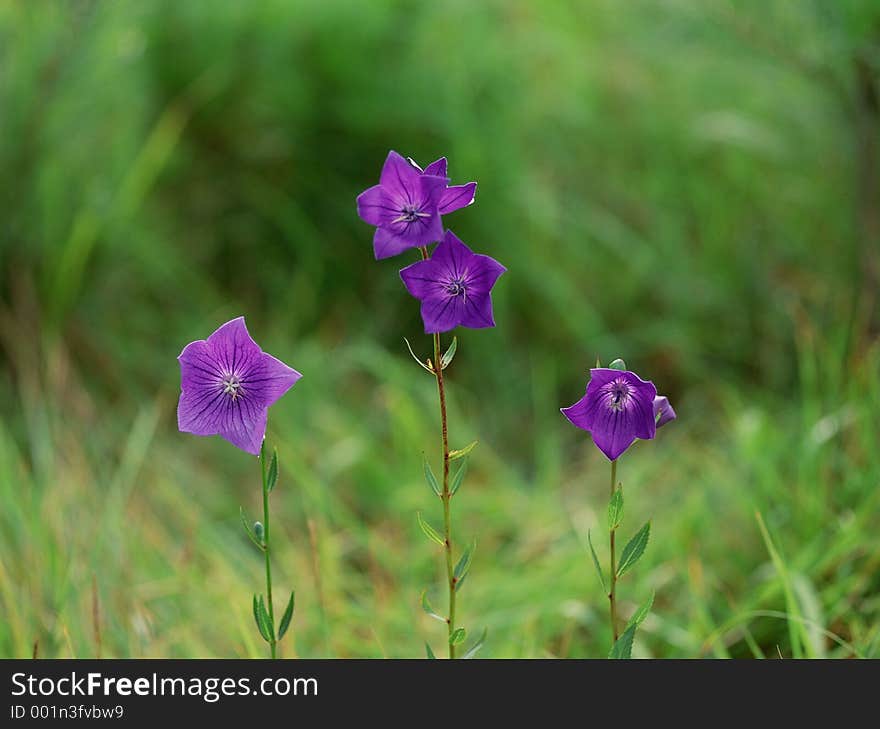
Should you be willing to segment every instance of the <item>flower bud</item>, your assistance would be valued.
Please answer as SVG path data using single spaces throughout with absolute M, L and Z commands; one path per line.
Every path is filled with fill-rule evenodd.
M 627 371 L 626 363 L 622 359 L 618 358 L 610 363 L 609 368 L 622 371 Z
M 261 543 L 264 539 L 264 527 L 260 521 L 256 521 L 254 524 L 253 529 L 255 535 Z

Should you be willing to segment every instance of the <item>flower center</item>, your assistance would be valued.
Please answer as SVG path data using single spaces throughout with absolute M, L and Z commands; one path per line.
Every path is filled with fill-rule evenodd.
M 467 293 L 467 289 L 465 281 L 463 277 L 459 277 L 448 281 L 446 288 L 447 293 L 451 296 L 461 296 L 466 297 Z
M 231 374 L 224 377 L 221 381 L 223 388 L 223 393 L 229 395 L 234 402 L 241 394 L 241 389 L 242 387 L 241 382 L 237 376 L 233 374 Z
M 609 409 L 615 412 L 618 412 L 626 408 L 629 399 L 631 395 L 631 387 L 624 379 L 618 378 L 607 386 L 608 397 L 607 402 Z
M 422 212 L 420 207 L 416 205 L 404 205 L 400 211 L 400 215 L 392 222 L 403 222 L 410 223 L 414 222 L 420 218 L 426 217 L 430 217 L 430 214 Z

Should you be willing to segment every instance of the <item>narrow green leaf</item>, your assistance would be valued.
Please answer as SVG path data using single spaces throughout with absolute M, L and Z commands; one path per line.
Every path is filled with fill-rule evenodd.
M 609 530 L 613 531 L 619 526 L 622 519 L 623 511 L 623 496 L 622 489 L 616 488 L 610 500 L 608 508 L 608 526 Z
M 436 478 L 426 457 L 423 456 L 423 465 L 425 477 L 432 490 L 437 496 L 441 496 L 442 492 L 441 488 Z
M 273 622 L 265 606 L 263 596 L 261 595 L 258 602 L 258 610 L 261 621 L 263 621 L 265 629 L 269 637 L 265 640 L 271 641 L 274 637 L 275 634 Z
M 487 637 L 487 628 L 484 628 L 479 638 L 461 657 L 463 659 L 472 659 L 482 647 Z
M 446 618 L 435 612 L 426 595 L 426 591 L 423 591 L 421 595 L 421 606 L 424 612 L 433 618 L 441 622 L 445 623 L 447 622 Z
M 454 646 L 460 644 L 465 640 L 466 636 L 466 632 L 465 628 L 460 627 L 453 631 L 449 639 L 449 644 Z
M 419 524 L 423 532 L 433 541 L 440 545 L 445 545 L 445 541 L 443 537 L 421 517 L 420 512 L 417 512 L 417 516 Z
M 454 336 L 452 342 L 446 352 L 442 355 L 441 362 L 441 369 L 446 369 L 452 361 L 454 357 L 457 350 L 457 338 L 458 337 Z
M 455 495 L 462 483 L 467 469 L 467 460 L 463 460 L 461 464 L 451 479 L 449 487 L 450 495 Z
M 253 595 L 253 613 L 256 624 L 263 639 L 269 642 L 271 639 L 267 631 L 266 625 L 262 619 L 260 609 L 260 603 L 256 594 Z
M 256 536 L 253 532 L 251 528 L 247 518 L 244 513 L 242 507 L 240 507 L 240 517 L 242 525 L 245 531 L 250 539 L 261 551 L 264 547 L 260 540 L 258 540 Z
M 627 369 L 626 364 L 623 359 L 617 358 L 610 363 L 609 368 L 612 369 L 624 371 Z
M 281 640 L 284 636 L 288 629 L 294 612 L 295 598 L 295 594 L 292 590 L 287 606 L 280 622 L 278 634 L 278 640 Z
M 267 491 L 271 492 L 275 487 L 278 477 L 278 464 L 277 449 L 273 449 L 272 455 L 268 469 L 267 480 Z
M 464 448 L 450 451 L 449 456 L 450 461 L 463 458 L 470 454 L 471 451 L 478 445 L 478 441 L 476 440 L 470 443 L 466 446 Z
M 637 628 L 645 620 L 651 609 L 654 601 L 655 595 L 653 590 L 647 601 L 640 606 L 632 615 L 627 624 L 624 632 L 630 628 Z
M 430 659 L 436 659 L 436 657 L 429 644 L 426 641 L 425 645 L 427 658 Z
M 476 547 L 476 540 L 475 538 L 463 553 L 454 568 L 453 577 L 460 581 L 460 580 L 464 578 L 469 570 L 474 552 Z
M 624 548 L 617 569 L 617 576 L 620 577 L 634 565 L 642 555 L 648 543 L 650 534 L 650 520 L 632 538 Z
M 431 374 L 435 375 L 433 368 L 425 364 L 425 362 L 419 359 L 415 354 L 407 338 L 403 338 L 411 355 L 414 360 L 425 370 Z
M 631 655 L 633 640 L 637 626 L 631 626 L 625 630 L 614 644 L 609 654 L 609 659 L 630 659 Z
M 454 584 L 454 590 L 457 594 L 463 584 L 469 573 L 470 572 L 466 572 L 466 573 L 456 580 Z
M 604 592 L 607 593 L 608 589 L 604 574 L 591 540 L 591 535 L 588 529 L 588 540 L 594 565 Z

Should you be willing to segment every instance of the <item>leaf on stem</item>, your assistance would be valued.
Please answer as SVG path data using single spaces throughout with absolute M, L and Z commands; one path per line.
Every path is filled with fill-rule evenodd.
M 435 495 L 440 496 L 442 495 L 442 491 L 426 457 L 423 454 L 423 464 L 425 477 L 428 484 L 431 488 Z
M 623 496 L 622 489 L 616 488 L 611 497 L 608 508 L 608 527 L 610 531 L 614 531 L 619 526 L 622 519 L 623 511 Z
M 607 593 L 608 589 L 604 574 L 591 540 L 591 535 L 588 529 L 588 541 L 590 548 L 593 562 L 598 576 L 604 592 Z
M 633 536 L 624 548 L 617 570 L 617 576 L 620 577 L 627 571 L 637 562 L 644 552 L 649 540 L 650 532 L 650 520 Z
M 423 591 L 421 595 L 421 606 L 424 612 L 431 617 L 441 622 L 446 623 L 447 619 L 434 611 L 434 610 L 426 595 L 426 591 Z
M 624 632 L 631 628 L 638 628 L 647 616 L 651 609 L 655 598 L 655 593 L 653 590 L 647 601 L 640 606 L 632 615 L 627 624 Z
M 433 541 L 440 545 L 445 545 L 445 540 L 435 529 L 422 518 L 420 512 L 417 512 L 417 516 L 419 524 L 423 532 Z
M 430 646 L 427 642 L 425 642 L 426 654 L 428 659 L 436 659 L 436 657 Z
M 464 641 L 466 637 L 466 632 L 465 628 L 461 627 L 453 631 L 449 638 L 449 644 L 452 646 L 458 645 Z
M 268 628 L 268 622 L 264 621 L 261 609 L 262 601 L 262 595 L 259 599 L 255 593 L 253 596 L 253 613 L 256 624 L 261 635 L 265 641 L 270 642 L 271 638 Z
M 467 464 L 467 460 L 463 460 L 451 480 L 449 486 L 450 496 L 453 496 L 457 492 L 461 485 L 466 472 Z
M 471 451 L 475 448 L 479 441 L 475 440 L 463 448 L 450 451 L 449 456 L 450 461 L 463 458 L 470 454 Z
M 271 492 L 274 488 L 276 484 L 278 476 L 278 464 L 277 449 L 273 449 L 272 455 L 269 466 L 267 477 L 267 491 Z
M 453 577 L 459 582 L 465 578 L 470 568 L 472 559 L 476 546 L 476 539 L 475 537 L 461 556 L 454 568 Z
M 258 611 L 269 636 L 268 640 L 270 641 L 274 639 L 275 634 L 273 621 L 266 608 L 263 596 L 261 594 L 258 601 Z
M 252 530 L 244 513 L 242 507 L 240 507 L 240 517 L 242 525 L 249 538 L 260 550 L 264 549 L 262 542 L 258 539 Z
M 468 571 L 459 578 L 455 580 L 454 585 L 454 591 L 457 593 L 462 586 L 469 573 Z
M 414 360 L 425 370 L 434 376 L 435 374 L 433 367 L 428 366 L 424 361 L 420 360 L 414 352 L 407 338 L 403 338 L 411 355 Z
M 631 655 L 633 640 L 637 625 L 626 629 L 615 642 L 608 656 L 609 659 L 630 659 Z
M 294 612 L 295 598 L 295 593 L 292 591 L 286 608 L 279 625 L 278 640 L 281 640 L 284 636 L 288 629 Z
M 479 638 L 462 656 L 463 659 L 472 659 L 482 647 L 487 637 L 487 628 L 484 628 Z
M 452 342 L 445 353 L 441 356 L 441 369 L 446 369 L 452 361 L 454 357 L 457 350 L 457 338 L 458 337 L 454 336 Z

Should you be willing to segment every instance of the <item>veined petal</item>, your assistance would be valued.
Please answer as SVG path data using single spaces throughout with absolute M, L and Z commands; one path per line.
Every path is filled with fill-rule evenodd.
M 465 303 L 463 296 L 440 295 L 442 296 L 431 296 L 422 300 L 421 313 L 426 333 L 440 333 L 452 330 L 460 324 L 464 316 Z
M 214 351 L 205 340 L 198 340 L 190 343 L 184 348 L 178 358 L 181 369 L 181 389 L 185 391 L 194 390 L 204 385 L 219 383 L 223 374 L 222 367 L 215 358 Z
M 219 433 L 223 438 L 239 448 L 253 455 L 259 455 L 266 429 L 268 408 L 257 404 L 245 398 L 240 398 L 234 402 L 229 398 L 225 398 L 227 404 L 224 416 L 224 427 Z
M 676 413 L 666 396 L 656 396 L 653 401 L 653 411 L 656 423 L 656 427 L 659 428 L 677 417 Z
M 242 373 L 241 385 L 246 397 L 250 398 L 266 407 L 270 406 L 291 388 L 302 376 L 299 372 L 288 366 L 276 358 L 266 353 L 262 353 L 260 357 L 247 372 Z
M 424 170 L 423 173 L 427 175 L 433 175 L 445 178 L 447 178 L 447 158 L 442 157 L 428 165 Z
M 399 154 L 392 150 L 387 157 L 380 176 L 380 184 L 393 199 L 402 201 L 408 204 L 417 204 L 419 181 L 422 175 L 412 164 Z
M 472 204 L 475 199 L 476 182 L 471 182 L 464 185 L 447 187 L 441 196 L 438 205 L 440 214 L 444 215 Z
M 467 270 L 466 281 L 469 295 L 488 294 L 499 278 L 507 269 L 497 261 L 489 256 L 478 254 L 472 257 L 466 264 Z
M 470 262 L 475 256 L 472 250 L 459 239 L 451 230 L 446 230 L 443 239 L 433 252 L 430 260 L 440 271 L 444 271 L 454 278 L 462 276 L 467 269 Z
M 244 317 L 239 317 L 224 324 L 208 337 L 207 344 L 213 353 L 215 359 L 225 374 L 239 373 L 251 367 L 254 361 L 260 356 L 261 352 L 259 347 L 250 336 L 246 327 Z
M 413 241 L 412 237 L 406 235 L 406 229 L 401 233 L 397 232 L 394 226 L 384 226 L 376 229 L 373 241 L 375 259 L 379 260 L 397 255 L 409 249 L 419 247 L 418 243 Z
M 430 260 L 423 260 L 414 263 L 402 269 L 399 273 L 407 291 L 414 297 L 420 299 L 441 294 L 444 288 L 442 282 L 437 279 L 434 266 Z
M 180 431 L 202 436 L 216 435 L 221 431 L 224 402 L 227 398 L 223 393 L 222 387 L 205 385 L 185 390 L 180 394 L 177 412 L 178 422 L 178 427 Z
M 581 429 L 588 431 L 592 428 L 594 409 L 590 409 L 590 402 L 586 395 L 569 407 L 560 409 L 563 414 L 572 424 Z
M 370 225 L 379 226 L 387 224 L 397 217 L 400 212 L 383 186 L 377 185 L 368 189 L 359 195 L 357 199 L 357 210 L 359 217 Z
M 463 300 L 464 305 L 461 319 L 458 325 L 476 329 L 494 327 L 495 325 L 491 298 L 488 292 L 483 293 L 469 293 Z

